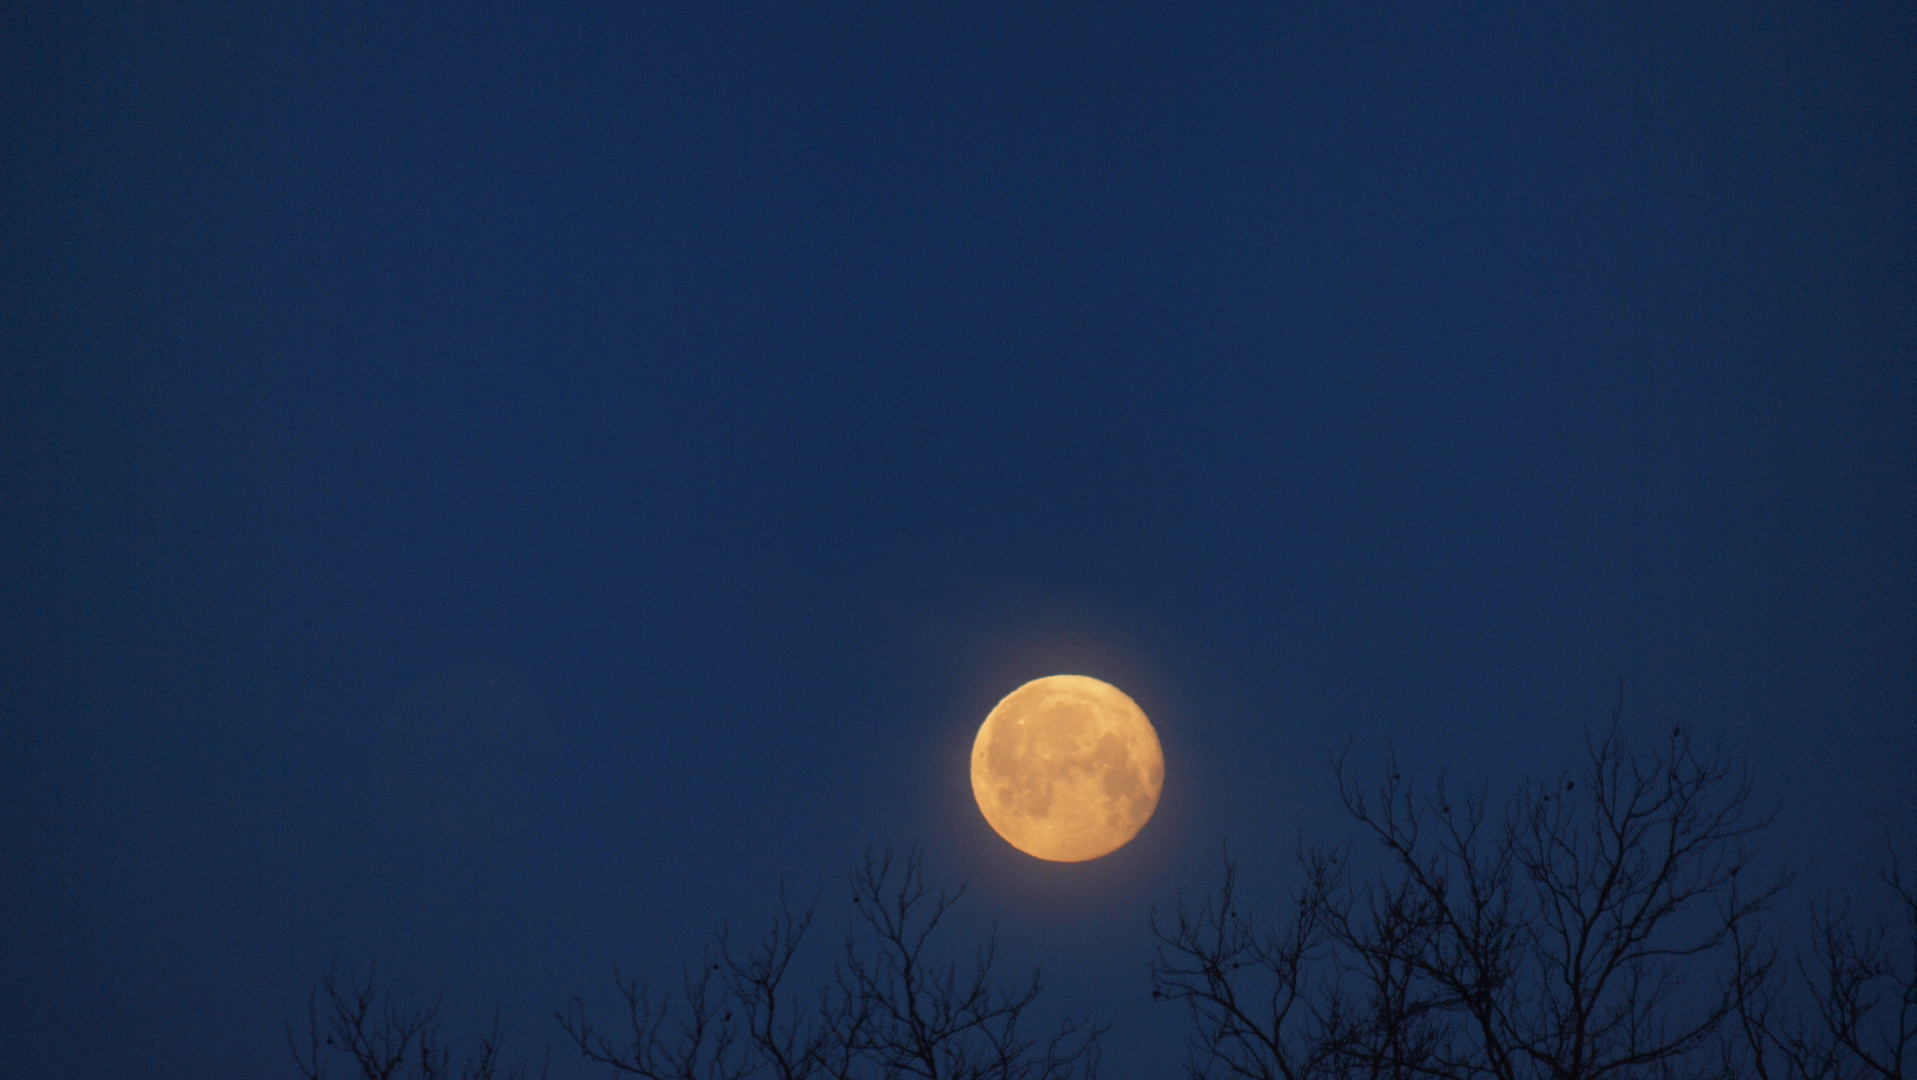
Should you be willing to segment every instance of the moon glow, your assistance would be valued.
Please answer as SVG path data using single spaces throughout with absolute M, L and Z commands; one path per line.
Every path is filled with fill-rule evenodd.
M 1101 857 L 1129 842 L 1152 816 L 1162 789 L 1164 769 L 1161 745 L 1149 720 L 1133 700 L 1110 684 L 1086 676 L 1054 675 L 1025 683 L 999 702 L 979 728 L 971 757 L 971 781 L 979 809 L 992 828 L 1016 849 L 1046 861 L 1077 862 Z

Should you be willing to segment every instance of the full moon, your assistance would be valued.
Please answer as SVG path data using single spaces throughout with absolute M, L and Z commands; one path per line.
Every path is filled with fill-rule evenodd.
M 1161 745 L 1147 716 L 1130 697 L 1104 681 L 1078 675 L 1055 675 L 1027 682 L 1002 699 L 986 718 L 975 739 L 971 761 L 971 783 L 982 814 L 994 830 L 1016 849 L 1041 859 L 1070 863 L 1098 858 L 1128 843 L 1152 816 L 1162 789 L 1164 769 Z

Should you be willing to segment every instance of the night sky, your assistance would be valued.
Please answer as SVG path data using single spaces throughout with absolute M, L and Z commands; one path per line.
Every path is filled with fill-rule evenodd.
M 720 922 L 752 931 L 787 889 L 825 895 L 829 954 L 846 871 L 869 844 L 921 845 L 932 878 L 971 881 L 968 928 L 996 919 L 1009 966 L 1044 965 L 1049 1004 L 1112 1018 L 1107 1075 L 1166 1076 L 1183 1057 L 1184 1013 L 1148 1000 L 1149 908 L 1213 888 L 1226 841 L 1274 908 L 1297 840 L 1348 838 L 1328 755 L 1504 786 L 1566 763 L 1623 692 L 1625 729 L 1651 737 L 1678 723 L 1749 761 L 1762 799 L 1779 810 L 1765 850 L 1800 874 L 1791 904 L 1855 890 L 1917 830 L 1917 18 L 1905 3 L 1416 5 L 8 4 L 0 23 L 0 1072 L 17 1077 L 292 1077 L 281 1031 L 329 960 L 381 969 L 463 1032 L 500 1005 L 513 1046 L 586 1076 L 551 1017 L 572 993 L 610 1004 L 612 968 L 666 981 Z M 1045 864 L 1013 851 L 979 817 L 965 771 L 973 732 L 996 700 L 1027 679 L 1062 671 L 1110 680 L 1153 717 L 1168 758 L 1164 802 L 1136 842 L 1091 864 Z

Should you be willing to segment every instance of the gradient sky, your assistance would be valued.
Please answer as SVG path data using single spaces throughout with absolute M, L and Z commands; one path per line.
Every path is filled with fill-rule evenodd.
M 828 895 L 868 843 L 922 844 L 934 878 L 972 881 L 971 914 L 997 920 L 1010 963 L 1046 965 L 1050 1002 L 1116 1017 L 1109 1075 L 1164 1076 L 1181 1057 L 1182 1014 L 1147 1000 L 1148 908 L 1212 886 L 1226 838 L 1270 897 L 1297 838 L 1343 838 L 1328 753 L 1504 784 L 1564 762 L 1625 685 L 1627 728 L 1653 734 L 1678 721 L 1751 762 L 1761 796 L 1780 809 L 1767 848 L 1803 875 L 1793 903 L 1862 886 L 1888 844 L 1917 845 L 1917 137 L 1917 19 L 1907 3 L 1597 4 L 9 4 L 0 18 L 0 1056 L 21 1077 L 291 1077 L 280 1031 L 328 960 L 382 967 L 461 1028 L 498 1002 L 521 1050 L 557 1040 L 550 1012 L 574 992 L 605 1001 L 612 967 L 664 979 L 720 921 L 753 928 L 787 885 Z M 998 841 L 970 802 L 966 753 L 990 705 L 1025 679 L 1068 670 L 1113 681 L 1154 717 L 1168 756 L 1164 803 L 1134 844 L 1090 865 L 1039 864 Z

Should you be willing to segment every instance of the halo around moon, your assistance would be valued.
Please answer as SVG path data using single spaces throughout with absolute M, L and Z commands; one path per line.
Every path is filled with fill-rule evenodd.
M 981 724 L 972 752 L 971 777 L 974 794 L 984 818 L 999 835 L 1018 850 L 1041 859 L 1070 863 L 1098 858 L 1128 843 L 1152 816 L 1161 793 L 1164 771 L 1162 750 L 1154 729 L 1136 702 L 1108 683 L 1080 675 L 1055 675 L 1027 682 L 1002 699 Z

